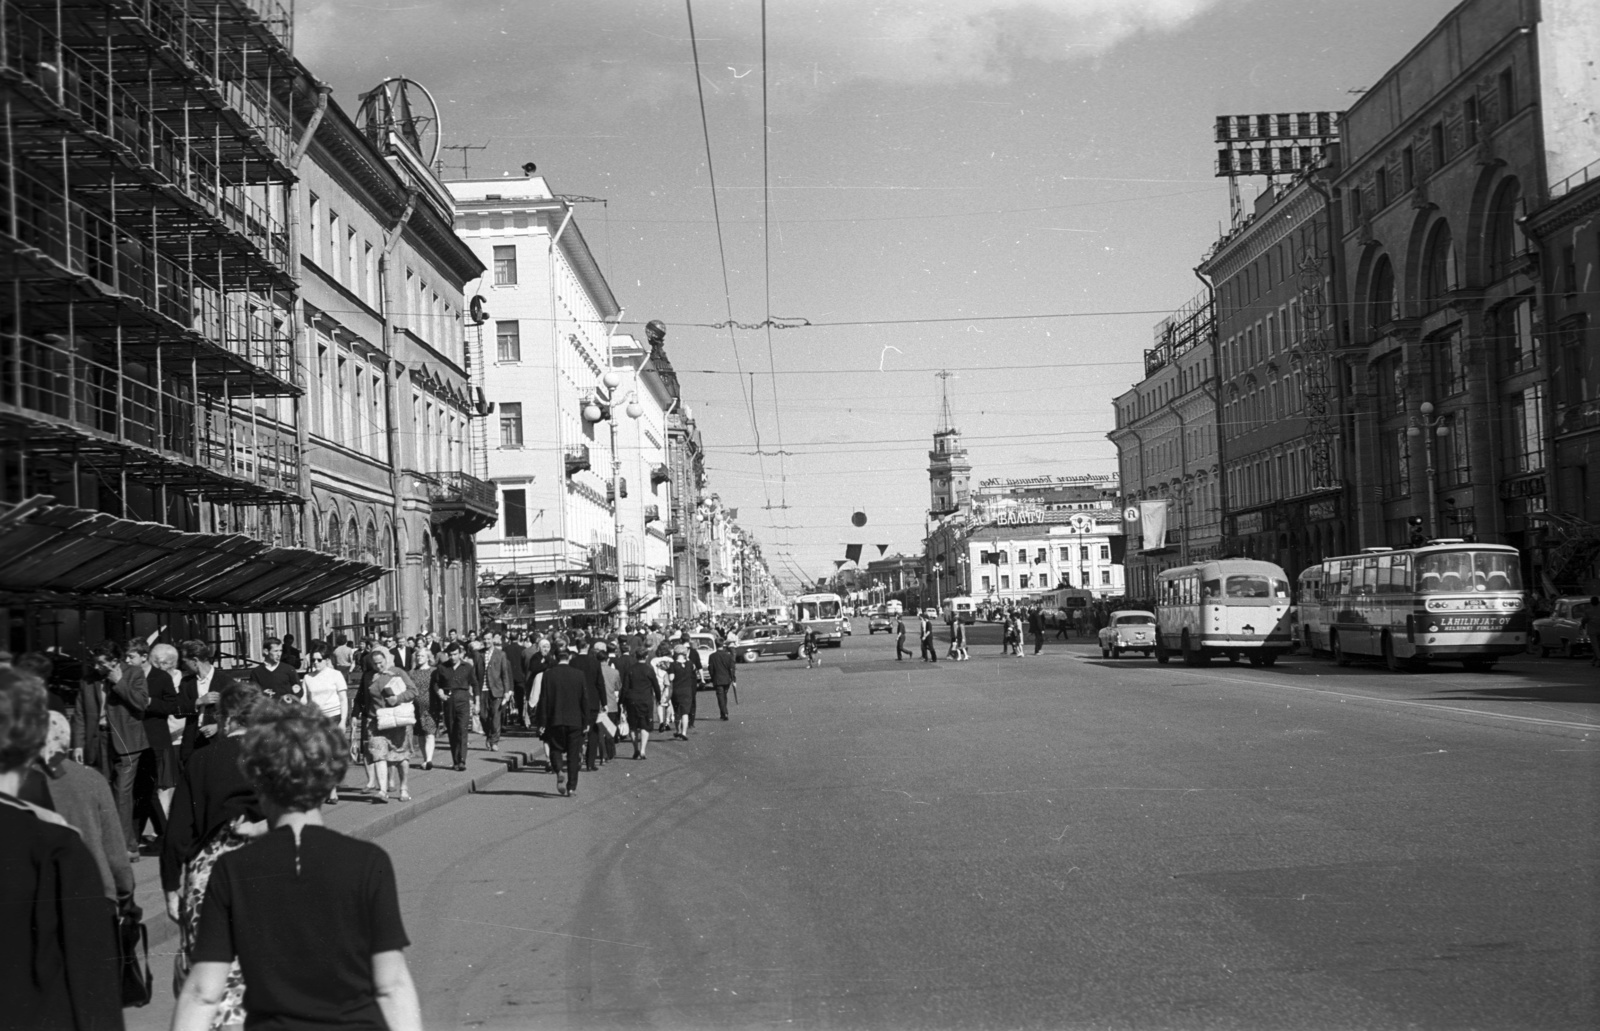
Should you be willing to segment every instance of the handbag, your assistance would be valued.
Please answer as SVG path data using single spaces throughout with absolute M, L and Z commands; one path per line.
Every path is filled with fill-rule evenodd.
M 148 933 L 143 923 L 141 910 L 130 898 L 119 910 L 117 917 L 117 939 L 120 959 L 121 999 L 123 1007 L 144 1007 L 153 1000 L 153 976 L 149 968 L 148 951 Z
M 615 736 L 619 738 L 624 738 L 630 736 L 631 730 L 626 715 L 620 715 L 616 725 L 616 732 Z
M 614 738 L 618 733 L 618 729 L 606 713 L 602 712 L 598 716 L 595 722 L 607 735 Z
M 395 729 L 413 725 L 416 721 L 413 705 L 403 704 L 392 707 L 385 707 L 377 709 L 377 726 L 380 731 Z

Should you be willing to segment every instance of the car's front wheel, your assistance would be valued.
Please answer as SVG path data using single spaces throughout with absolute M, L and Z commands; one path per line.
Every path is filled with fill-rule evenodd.
M 760 658 L 760 652 L 755 649 L 746 649 L 742 655 L 744 661 L 748 663 L 754 663 Z

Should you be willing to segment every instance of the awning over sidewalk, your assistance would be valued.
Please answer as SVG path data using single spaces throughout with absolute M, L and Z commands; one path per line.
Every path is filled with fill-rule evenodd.
M 637 614 L 657 604 L 660 600 L 660 594 L 651 596 L 632 606 L 629 610 L 630 614 Z
M 16 505 L 0 505 L 0 603 L 99 609 L 133 607 L 161 610 L 279 611 L 309 609 L 379 580 L 387 570 L 382 566 L 340 558 L 309 549 L 275 547 L 242 535 L 185 532 L 160 524 L 118 518 L 95 511 L 53 504 L 49 496 L 36 496 Z

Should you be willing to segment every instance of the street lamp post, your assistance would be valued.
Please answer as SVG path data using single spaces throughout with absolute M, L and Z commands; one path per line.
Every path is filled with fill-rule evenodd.
M 1434 439 L 1447 437 L 1450 432 L 1446 417 L 1442 415 L 1434 417 L 1434 404 L 1424 401 L 1418 407 L 1419 414 L 1414 416 L 1406 431 L 1408 438 L 1416 439 L 1423 436 L 1425 456 L 1428 535 L 1430 539 L 1437 538 L 1437 509 L 1434 455 Z
M 623 629 L 626 621 L 627 594 L 623 573 L 621 511 L 622 485 L 620 453 L 617 444 L 617 430 L 615 406 L 612 399 L 623 378 L 615 370 L 607 370 L 600 379 L 603 389 L 583 406 L 581 415 L 589 424 L 604 421 L 608 424 L 611 455 L 611 495 L 615 560 L 618 586 L 617 629 Z M 629 418 L 636 420 L 642 416 L 643 410 L 637 399 L 637 391 L 630 391 L 621 402 L 624 411 Z

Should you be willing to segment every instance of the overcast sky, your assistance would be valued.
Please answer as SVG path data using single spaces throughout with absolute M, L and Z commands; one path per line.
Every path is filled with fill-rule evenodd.
M 675 0 L 298 0 L 295 49 L 353 114 L 357 95 L 391 74 L 416 78 L 440 100 L 444 143 L 489 145 L 468 155 L 474 177 L 512 172 L 532 160 L 557 192 L 606 198 L 579 208 L 579 220 L 636 333 L 652 317 L 669 324 L 668 350 L 705 437 L 711 485 L 761 540 L 779 577 L 826 576 L 851 542 L 917 554 L 929 501 L 926 452 L 939 412 L 939 368 L 951 370 L 950 401 L 978 479 L 1115 471 L 1110 399 L 1136 381 L 1154 323 L 1203 289 L 1191 272 L 1227 217 L 1226 185 L 1212 176 L 1216 114 L 1344 109 L 1454 6 L 1446 0 L 816 0 L 767 4 L 768 175 L 763 189 L 761 3 L 694 0 L 693 13 L 726 263 L 725 292 L 686 5 Z M 734 333 L 708 328 L 730 312 L 738 323 L 780 317 L 843 325 Z

